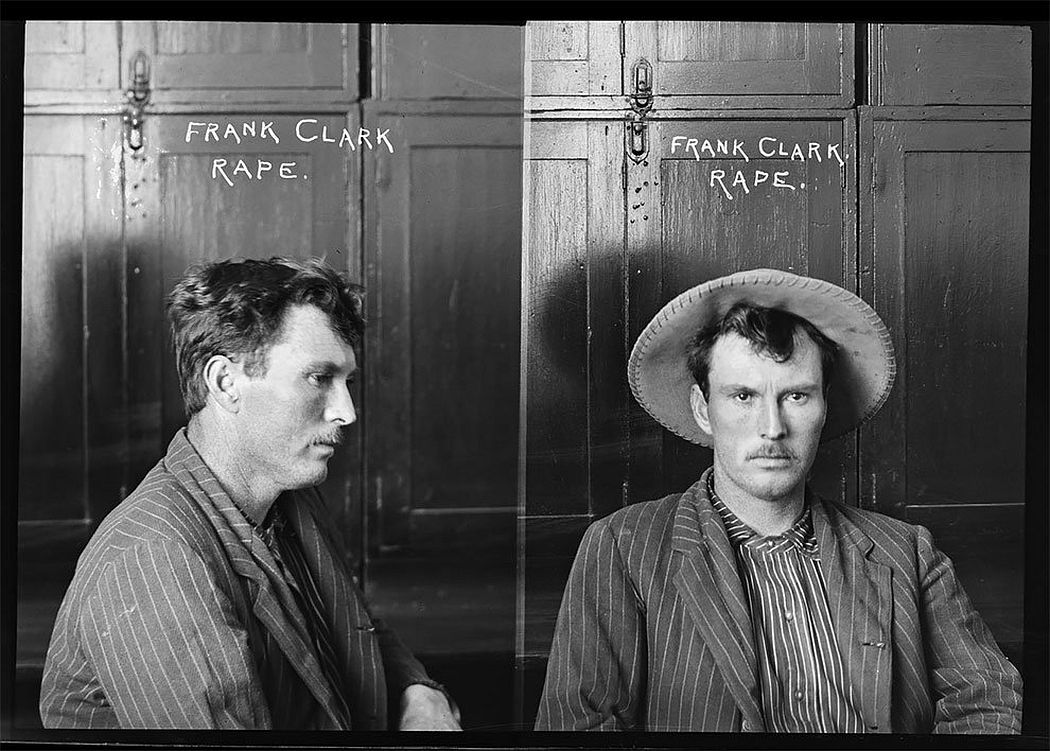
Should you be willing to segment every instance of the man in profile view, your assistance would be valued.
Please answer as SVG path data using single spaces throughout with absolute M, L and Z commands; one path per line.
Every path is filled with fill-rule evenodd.
M 275 258 L 268 260 L 219 261 L 189 270 L 170 294 L 168 310 L 188 424 L 175 434 L 164 457 L 101 524 L 83 553 L 58 615 L 45 666 L 39 707 L 44 726 L 64 728 L 365 729 L 458 729 L 458 709 L 391 630 L 373 618 L 347 567 L 317 487 L 327 476 L 327 465 L 357 414 L 347 386 L 354 376 L 363 329 L 361 289 L 321 262 Z
M 662 309 L 637 339 L 627 371 L 634 398 L 659 422 L 681 438 L 713 448 L 713 466 L 686 492 L 626 507 L 593 523 L 584 534 L 563 596 L 536 725 L 537 730 L 611 730 L 842 733 L 1020 733 L 1022 680 L 1004 657 L 927 530 L 873 512 L 823 500 L 808 490 L 807 479 L 820 443 L 851 432 L 882 406 L 892 386 L 896 367 L 889 332 L 869 305 L 835 284 L 761 268 L 713 280 L 685 292 Z

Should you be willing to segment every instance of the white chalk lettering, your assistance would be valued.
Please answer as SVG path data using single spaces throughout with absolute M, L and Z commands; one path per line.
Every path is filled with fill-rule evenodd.
M 208 123 L 207 126 L 205 136 L 205 142 L 209 141 L 212 135 L 217 142 L 219 140 L 218 131 L 218 123 Z
M 260 136 L 261 138 L 265 139 L 268 132 L 274 142 L 278 144 L 280 143 L 280 139 L 272 129 L 274 123 L 272 122 L 262 121 L 261 125 Z
M 714 187 L 716 180 L 726 196 L 729 200 L 733 200 L 733 196 L 724 184 L 725 170 L 717 169 L 710 172 L 710 187 Z
M 775 151 L 771 151 L 767 152 L 764 145 L 767 141 L 776 143 L 776 139 L 771 137 L 764 137 L 759 140 L 759 150 L 762 156 L 769 158 L 773 157 L 776 155 Z
M 200 128 L 207 124 L 203 122 L 190 121 L 187 125 L 185 140 L 186 143 L 190 143 L 192 136 L 199 135 L 199 131 L 194 129 L 195 127 Z
M 358 143 L 359 147 L 363 141 L 371 151 L 372 145 L 369 140 L 370 134 L 370 130 L 362 128 L 359 130 Z
M 279 167 L 279 176 L 284 179 L 294 179 L 298 176 L 291 172 L 291 168 L 296 167 L 296 161 L 281 163 Z
M 742 172 L 738 170 L 733 180 L 732 185 L 734 187 L 740 185 L 743 187 L 745 194 L 749 194 L 750 191 L 748 187 L 746 178 Z
M 227 123 L 226 130 L 224 131 L 223 138 L 228 138 L 231 134 L 238 144 L 242 143 L 240 137 L 233 123 Z
M 245 174 L 250 181 L 252 177 L 251 173 L 246 164 L 243 160 L 238 160 L 237 164 L 234 169 L 232 174 L 235 176 L 239 174 Z
M 317 139 L 319 137 L 315 135 L 309 137 L 303 136 L 301 129 L 303 125 L 309 123 L 316 124 L 318 120 L 311 118 L 305 118 L 298 121 L 295 127 L 297 140 L 307 143 Z
M 389 132 L 389 128 L 387 129 L 377 129 L 376 136 L 376 146 L 377 150 L 381 143 L 385 144 L 389 153 L 394 153 L 394 149 L 392 144 L 389 140 L 387 136 Z
M 787 188 L 793 191 L 796 189 L 794 186 L 783 182 L 782 178 L 788 176 L 790 172 L 784 171 L 779 171 L 774 173 L 773 187 Z
M 743 158 L 745 162 L 749 162 L 750 160 L 746 152 L 743 150 L 744 142 L 734 139 L 733 148 L 733 156 L 739 155 Z
M 224 168 L 228 163 L 226 159 L 214 158 L 212 165 L 212 179 L 215 179 L 218 173 L 224 179 L 228 186 L 233 186 L 232 180 L 227 176 Z
M 839 144 L 835 144 L 833 145 L 829 145 L 828 150 L 828 155 L 829 161 L 833 153 L 838 162 L 840 167 L 844 165 L 844 161 L 838 152 Z

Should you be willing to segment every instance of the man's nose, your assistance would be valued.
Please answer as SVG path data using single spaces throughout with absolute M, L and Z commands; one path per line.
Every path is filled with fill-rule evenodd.
M 778 400 L 770 400 L 763 412 L 762 421 L 762 437 L 768 440 L 775 440 L 783 438 L 786 433 L 786 428 L 783 417 L 781 406 Z
M 341 384 L 335 387 L 326 407 L 325 420 L 343 426 L 347 426 L 355 422 L 357 417 L 352 397 L 346 384 Z

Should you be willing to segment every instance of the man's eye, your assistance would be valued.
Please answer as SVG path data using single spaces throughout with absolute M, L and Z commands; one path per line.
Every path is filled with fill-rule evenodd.
M 733 399 L 741 403 L 745 403 L 751 400 L 751 394 L 746 392 L 739 392 L 733 395 Z
M 308 379 L 311 384 L 317 386 L 321 386 L 326 385 L 331 382 L 332 378 L 331 374 L 316 373 L 308 375 Z
M 808 396 L 805 392 L 793 392 L 788 395 L 788 399 L 793 402 L 801 402 L 806 400 Z

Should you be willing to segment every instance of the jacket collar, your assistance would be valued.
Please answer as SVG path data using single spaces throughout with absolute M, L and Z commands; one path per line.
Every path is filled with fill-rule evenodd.
M 163 464 L 201 509 L 215 529 L 233 569 L 239 576 L 254 582 L 253 613 L 269 632 L 287 659 L 337 727 L 345 727 L 350 718 L 343 719 L 335 696 L 320 666 L 305 619 L 270 550 L 251 524 L 237 507 L 187 438 L 186 431 L 184 427 L 173 436 Z M 309 525 L 303 520 L 293 493 L 284 493 L 276 502 L 296 511 L 291 517 L 301 540 L 316 538 L 316 523 Z M 314 550 L 322 546 L 304 545 L 304 555 L 315 571 Z
M 738 573 L 735 557 L 723 525 L 708 496 L 707 485 L 709 469 L 680 499 L 676 510 L 672 538 L 672 548 L 680 563 L 673 579 L 689 614 L 712 653 L 728 689 L 736 701 L 747 727 L 759 731 L 764 730 L 757 677 L 757 662 L 748 605 Z

